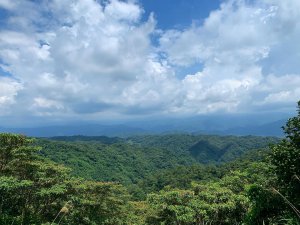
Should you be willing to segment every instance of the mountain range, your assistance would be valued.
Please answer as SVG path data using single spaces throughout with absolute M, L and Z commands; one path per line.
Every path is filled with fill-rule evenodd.
M 116 136 L 121 137 L 126 137 L 134 135 L 149 134 L 185 133 L 198 134 L 239 135 L 272 136 L 282 137 L 283 133 L 281 127 L 285 124 L 286 119 L 275 119 L 264 117 L 258 119 L 257 117 L 235 116 L 223 116 L 221 117 L 207 116 L 202 117 L 182 118 L 173 118 L 153 119 L 137 121 L 127 121 L 116 124 L 83 123 L 76 123 L 61 125 L 36 126 L 30 127 L 0 127 L 0 132 L 9 132 L 23 134 L 29 136 L 41 137 L 64 136 L 82 135 L 89 136 L 100 136 L 102 135 L 112 137 Z

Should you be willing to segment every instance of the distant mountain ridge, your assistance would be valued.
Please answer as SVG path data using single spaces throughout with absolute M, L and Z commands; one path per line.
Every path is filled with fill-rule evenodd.
M 256 121 L 251 122 L 251 117 L 248 121 L 236 120 L 229 117 L 227 121 L 225 118 L 216 120 L 212 118 L 206 120 L 202 118 L 198 119 L 194 117 L 189 119 L 175 119 L 156 121 L 130 122 L 114 125 L 89 124 L 69 125 L 23 128 L 0 128 L 0 132 L 9 132 L 23 134 L 30 136 L 41 137 L 66 136 L 82 135 L 87 136 L 93 136 L 126 137 L 135 135 L 154 134 L 182 133 L 201 134 L 235 135 L 275 136 L 279 137 L 284 136 L 281 127 L 285 124 L 286 120 L 282 119 L 265 123 L 260 123 Z
M 286 120 L 281 120 L 257 126 L 238 127 L 232 128 L 225 131 L 224 132 L 224 133 L 232 135 L 247 135 L 266 136 L 274 136 L 281 137 L 283 136 L 283 132 L 281 128 L 286 122 Z
M 93 136 L 101 136 L 103 135 L 112 137 L 113 136 L 124 136 L 132 134 L 144 133 L 145 131 L 140 128 L 131 127 L 126 125 L 109 125 L 88 124 L 84 125 L 69 125 L 53 126 L 43 127 L 21 128 L 0 128 L 0 132 L 7 132 L 23 134 L 29 136 L 39 137 L 72 136 L 76 135 Z

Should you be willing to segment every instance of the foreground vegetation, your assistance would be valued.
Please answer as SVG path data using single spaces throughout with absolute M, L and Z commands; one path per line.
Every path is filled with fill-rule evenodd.
M 266 224 L 300 224 L 300 115 L 300 102 L 298 102 L 298 115 L 289 120 L 284 128 L 286 138 L 267 149 L 256 146 L 257 150 L 241 147 L 235 157 L 227 157 L 229 146 L 221 143 L 213 145 L 207 140 L 189 141 L 195 137 L 184 136 L 187 143 L 194 143 L 193 145 L 177 143 L 169 139 L 163 139 L 157 147 L 159 141 L 152 141 L 161 137 L 136 137 L 129 140 L 101 140 L 102 144 L 95 140 L 65 140 L 61 141 L 37 140 L 14 134 L 0 134 L 0 224 L 7 225 L 51 224 L 86 225 L 100 224 L 115 225 L 131 224 L 140 225 L 200 225 L 204 224 L 223 225 L 246 224 L 251 225 Z M 92 166 L 96 166 L 99 170 L 103 169 L 103 174 L 96 174 Z M 212 161 L 227 163 L 210 165 L 198 163 L 208 163 Z M 114 165 L 100 167 L 101 164 L 109 164 L 114 156 Z M 57 163 L 57 161 L 73 167 L 74 171 Z M 106 182 L 112 178 L 123 183 Z M 186 148 L 191 155 L 186 154 Z M 72 153 L 76 151 L 76 158 Z M 235 142 L 238 146 L 243 144 Z

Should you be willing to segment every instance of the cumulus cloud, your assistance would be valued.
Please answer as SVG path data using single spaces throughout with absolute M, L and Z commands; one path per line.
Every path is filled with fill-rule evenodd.
M 112 114 L 129 115 L 160 113 L 193 114 L 221 111 L 236 112 L 250 112 L 258 107 L 267 107 L 276 103 L 278 111 L 287 104 L 292 107 L 300 96 L 300 70 L 298 65 L 300 48 L 297 43 L 300 36 L 300 20 L 299 1 L 293 0 L 288 2 L 276 0 L 253 1 L 229 0 L 222 3 L 219 9 L 212 12 L 201 25 L 195 23 L 183 30 L 173 29 L 157 31 L 155 17 L 152 13 L 146 21 L 141 18 L 145 10 L 135 1 L 100 1 L 88 0 L 84 1 L 58 0 L 35 2 L 22 0 L 10 1 L 0 0 L 0 7 L 7 11 L 6 26 L 0 27 L 0 67 L 5 73 L 0 78 L 0 113 L 10 112 L 11 116 L 25 114 L 54 118 L 62 116 L 77 118 L 83 115 L 87 117 L 108 116 Z M 187 73 L 182 77 L 177 76 L 177 70 L 192 67 L 200 63 L 203 68 L 194 74 Z M 154 35 L 159 41 L 158 47 L 152 43 Z
M 88 1 L 51 1 L 47 9 L 41 8 L 41 12 L 36 13 L 39 17 L 45 10 L 57 20 L 48 22 L 49 27 L 35 27 L 35 32 L 31 33 L 25 28 L 17 30 L 1 30 L 0 41 L 0 56 L 10 73 L 19 80 L 23 88 L 22 95 L 17 100 L 23 103 L 27 110 L 38 115 L 42 112 L 49 110 L 52 115 L 61 111 L 70 113 L 75 112 L 94 113 L 97 105 L 101 105 L 102 112 L 107 105 L 108 109 L 113 105 L 125 107 L 133 101 L 138 102 L 139 100 L 132 100 L 132 96 L 127 96 L 133 86 L 137 86 L 147 79 L 154 85 L 142 88 L 146 92 L 158 95 L 157 90 L 153 90 L 158 79 L 149 78 L 155 75 L 157 65 L 152 56 L 152 48 L 149 36 L 155 28 L 155 21 L 151 15 L 146 23 L 139 20 L 144 10 L 135 3 L 115 1 L 100 4 L 95 1 Z M 77 109 L 79 105 L 85 105 L 85 110 Z M 18 9 L 14 9 L 19 17 Z M 32 25 L 35 21 L 28 21 Z M 12 16 L 9 20 L 14 20 Z M 148 69 L 153 71 L 148 73 Z
M 8 10 L 11 10 L 15 8 L 15 3 L 9 0 L 0 0 L 0 7 Z
M 252 3 L 231 0 L 223 3 L 219 10 L 213 11 L 201 26 L 194 25 L 184 30 L 169 30 L 164 32 L 160 39 L 160 45 L 170 64 L 175 66 L 188 67 L 196 63 L 203 63 L 203 70 L 191 75 L 186 76 L 182 81 L 185 95 L 183 108 L 195 112 L 202 112 L 219 110 L 236 111 L 250 111 L 255 109 L 256 105 L 264 105 L 266 109 L 269 103 L 276 101 L 292 106 L 300 97 L 298 90 L 300 72 L 296 62 L 300 60 L 299 54 L 300 50 L 296 40 L 300 37 L 299 14 L 296 9 L 299 5 L 299 1 L 286 2 L 278 1 L 256 1 Z
M 10 105 L 14 104 L 15 102 L 15 98 L 17 95 L 18 91 L 22 88 L 21 85 L 17 82 L 11 79 L 4 77 L 0 77 L 0 115 L 3 115 L 11 113 L 12 112 L 8 111 Z

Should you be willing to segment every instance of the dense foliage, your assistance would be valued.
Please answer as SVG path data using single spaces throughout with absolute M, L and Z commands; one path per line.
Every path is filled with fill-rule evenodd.
M 300 225 L 300 182 L 299 178 L 300 168 L 300 110 L 296 116 L 289 120 L 284 128 L 286 138 L 267 149 L 263 147 L 266 140 L 276 142 L 278 139 L 249 137 L 229 137 L 178 135 L 136 137 L 128 139 L 113 139 L 102 137 L 93 138 L 89 137 L 54 138 L 55 140 L 37 140 L 14 134 L 0 134 L 0 225 L 38 225 L 42 224 L 89 225 L 103 224 L 110 225 L 202 225 L 206 224 L 217 225 L 233 225 L 237 224 L 252 225 Z M 204 152 L 200 157 L 211 157 L 204 162 L 220 162 L 235 158 L 235 160 L 226 163 L 209 165 L 199 163 L 199 155 L 197 151 Z M 235 145 L 236 154 L 231 148 L 228 140 Z M 70 166 L 73 170 L 59 164 L 57 162 Z M 222 155 L 217 157 L 219 151 L 225 151 Z M 228 150 L 230 157 L 223 157 Z
M 269 157 L 270 164 L 275 175 L 273 180 L 265 187 L 261 187 L 257 185 L 253 185 L 249 192 L 249 196 L 253 203 L 248 218 L 251 224 L 258 224 L 266 221 L 271 224 L 276 222 L 278 224 L 300 224 L 300 181 L 299 177 L 300 171 L 300 100 L 298 103 L 298 115 L 288 120 L 288 121 L 283 128 L 286 136 L 280 143 L 271 147 L 271 153 Z M 270 181 L 270 177 L 266 178 Z
M 184 156 L 188 155 L 198 162 L 203 163 L 218 163 L 231 161 L 239 157 L 249 150 L 254 149 L 262 148 L 268 146 L 269 143 L 276 143 L 280 140 L 278 138 L 270 137 L 242 136 L 243 137 L 231 136 L 201 135 L 181 134 L 175 134 L 171 135 L 169 134 L 167 135 L 153 135 L 135 136 L 128 139 L 133 143 L 135 143 L 145 147 L 151 147 L 168 150 L 172 152 L 176 153 L 176 155 Z
M 216 163 L 232 161 L 252 149 L 267 147 L 269 143 L 276 143 L 280 139 L 267 137 L 256 137 L 250 136 L 244 137 L 222 136 L 217 136 L 176 134 L 174 135 L 164 135 L 160 136 L 154 135 L 133 137 L 126 139 L 102 137 L 86 137 L 82 136 L 64 137 L 55 137 L 50 140 L 44 139 L 39 139 L 37 144 L 42 147 L 41 153 L 48 158 L 58 163 L 71 167 L 74 175 L 90 179 L 105 181 L 117 181 L 127 185 L 136 183 L 142 179 L 152 175 L 158 171 L 183 166 L 199 165 L 199 163 Z
M 120 182 L 124 184 L 133 184 L 148 175 L 157 170 L 169 168 L 181 165 L 190 165 L 195 162 L 190 156 L 180 157 L 168 150 L 163 150 L 156 148 L 145 148 L 132 144 L 126 142 L 107 144 L 97 141 L 77 141 L 73 142 L 65 141 L 59 141 L 39 140 L 38 145 L 43 147 L 41 154 L 54 161 L 65 165 L 73 169 L 73 175 L 96 180 Z
M 38 148 L 32 146 L 32 140 L 19 135 L 5 134 L 0 134 L 0 194 L 1 198 L 0 207 L 0 224 L 50 224 L 55 224 L 59 221 L 65 224 L 120 224 L 127 217 L 128 197 L 125 189 L 118 184 L 89 181 L 79 179 L 75 179 L 69 176 L 69 169 L 40 157 L 37 152 Z

